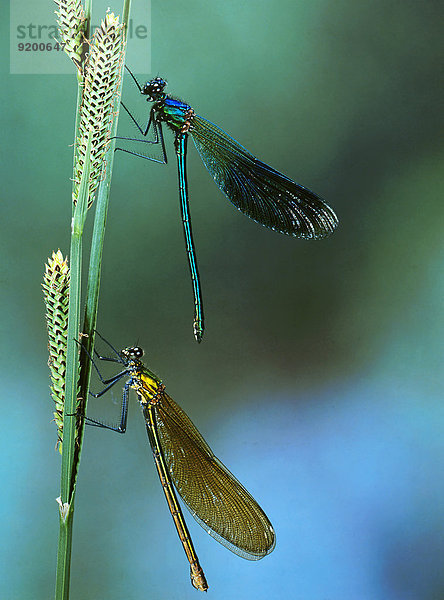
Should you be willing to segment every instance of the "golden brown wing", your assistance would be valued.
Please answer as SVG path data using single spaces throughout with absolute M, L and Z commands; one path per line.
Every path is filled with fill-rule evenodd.
M 214 538 L 233 552 L 249 560 L 258 560 L 271 552 L 275 545 L 275 535 L 272 525 L 263 511 L 250 494 L 217 458 L 189 418 L 168 394 L 164 393 L 155 407 L 156 420 L 160 441 L 169 472 L 176 489 L 190 510 L 197 522 Z

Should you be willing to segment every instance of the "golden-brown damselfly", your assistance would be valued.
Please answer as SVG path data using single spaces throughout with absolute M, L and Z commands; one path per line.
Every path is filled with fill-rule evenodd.
M 123 389 L 123 393 L 120 423 L 117 427 L 111 427 L 89 418 L 85 418 L 90 424 L 122 433 L 126 432 L 129 395 L 131 388 L 136 392 L 145 419 L 146 427 L 156 466 L 169 509 L 190 565 L 190 575 L 193 586 L 205 592 L 208 586 L 191 539 L 176 493 L 180 495 L 195 519 L 210 535 L 234 553 L 249 560 L 258 560 L 270 553 L 275 545 L 275 536 L 273 528 L 265 513 L 251 495 L 216 457 L 202 436 L 186 414 L 167 393 L 161 380 L 142 363 L 143 350 L 137 346 L 126 348 L 118 352 L 105 340 L 115 353 L 115 359 L 95 354 L 99 359 L 120 364 L 123 368 L 116 376 L 104 380 L 93 360 L 93 364 L 105 388 L 92 396 L 99 397 L 124 377 L 128 377 Z

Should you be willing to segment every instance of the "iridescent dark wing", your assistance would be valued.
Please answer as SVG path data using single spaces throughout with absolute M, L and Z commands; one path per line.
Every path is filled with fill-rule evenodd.
M 336 214 L 320 197 L 259 160 L 217 126 L 195 114 L 192 120 L 190 132 L 199 153 L 205 165 L 219 187 L 236 208 L 257 222 L 281 233 L 305 239 L 319 239 L 329 235 L 337 228 L 338 220 Z
M 263 511 L 251 495 L 215 456 L 206 442 L 189 418 L 167 393 L 163 393 L 155 408 L 157 429 L 166 463 L 172 480 L 176 489 L 190 510 L 197 522 L 214 538 L 233 552 L 246 559 L 257 560 L 270 553 L 275 545 L 275 535 L 271 524 Z

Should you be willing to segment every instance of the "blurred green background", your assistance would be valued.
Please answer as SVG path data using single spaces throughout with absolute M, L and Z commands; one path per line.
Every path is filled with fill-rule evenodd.
M 215 599 L 438 600 L 444 597 L 442 473 L 443 244 L 442 159 L 438 72 L 442 43 L 438 2 L 350 1 L 278 2 L 152 2 L 152 71 L 139 78 L 161 75 L 169 81 L 168 90 L 190 103 L 198 113 L 218 124 L 260 158 L 324 197 L 338 212 L 341 227 L 328 241 L 307 242 L 286 238 L 257 225 L 236 211 L 218 190 L 190 143 L 189 170 L 193 223 L 203 288 L 207 326 L 204 342 L 198 346 L 192 338 L 192 297 L 179 214 L 175 159 L 168 134 L 169 166 L 160 166 L 122 155 L 116 157 L 105 249 L 98 329 L 118 347 L 138 343 L 146 349 L 148 365 L 164 380 L 171 395 L 185 408 L 220 458 L 257 498 L 277 530 L 276 551 L 259 563 L 243 561 L 215 542 L 189 517 L 188 522 L 210 586 L 208 597 Z M 76 86 L 74 75 L 10 75 L 8 61 L 8 15 L 4 13 L 2 43 L 2 312 L 2 383 L 0 597 L 6 599 L 49 598 L 53 595 L 58 527 L 59 463 L 49 390 L 44 310 L 40 286 L 45 259 L 55 249 L 69 250 L 72 141 Z M 189 599 L 200 596 L 189 584 L 188 568 L 157 480 L 139 407 L 133 400 L 126 437 L 91 428 L 87 430 L 78 484 L 72 564 L 72 599 Z M 90 415 L 116 421 L 120 391 L 116 388 L 109 401 L 91 403 Z M 122 117 L 120 134 L 129 133 Z

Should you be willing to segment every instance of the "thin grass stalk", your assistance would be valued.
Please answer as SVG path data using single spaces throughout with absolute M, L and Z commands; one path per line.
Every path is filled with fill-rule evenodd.
M 65 391 L 61 477 L 61 495 L 59 501 L 60 527 L 57 559 L 56 600 L 69 600 L 69 588 L 74 500 L 71 483 L 78 430 L 75 416 L 77 408 L 79 369 L 79 351 L 76 341 L 79 335 L 81 287 L 82 239 L 88 204 L 91 144 L 91 133 L 88 138 L 85 168 L 82 178 L 72 224 L 71 247 L 70 251 L 71 263 L 71 273 L 69 293 L 69 307 L 67 337 Z
M 99 186 L 91 247 L 83 328 L 83 345 L 88 352 L 84 353 L 91 356 L 94 348 L 94 338 L 96 325 L 101 275 L 102 258 L 109 199 L 115 147 L 115 137 L 117 132 L 118 120 L 123 79 L 123 60 L 122 63 L 120 78 L 115 104 L 115 116 L 112 124 L 110 145 L 105 156 L 106 170 Z M 80 385 L 81 394 L 85 399 L 85 405 L 88 394 L 91 371 L 91 361 L 86 359 L 82 366 Z M 131 0 L 124 0 L 123 13 L 124 37 L 126 41 L 131 2 Z
M 84 77 L 84 85 L 79 127 L 79 134 L 76 159 L 76 178 L 73 184 L 74 215 L 72 237 L 72 286 L 80 285 L 80 251 L 81 245 L 78 238 L 81 237 L 86 210 L 92 205 L 96 189 L 106 170 L 105 154 L 109 146 L 109 140 L 116 107 L 116 90 L 120 88 L 121 71 L 123 62 L 123 27 L 118 18 L 112 13 L 108 13 L 101 25 L 96 31 L 90 43 L 90 50 L 83 69 Z M 78 456 L 74 448 L 73 455 L 62 464 L 62 503 L 69 502 L 75 486 Z M 80 304 L 75 304 L 71 294 L 70 315 L 76 323 L 69 332 L 67 378 L 66 393 L 74 394 L 72 384 L 72 365 L 69 361 L 69 344 L 75 344 L 79 340 Z M 87 204 L 82 206 L 80 213 L 77 206 L 79 202 L 83 203 L 86 199 Z M 70 469 L 71 479 L 67 482 L 68 473 L 63 470 Z M 85 181 L 85 171 L 89 175 Z M 76 344 L 73 348 L 79 349 Z
M 86 21 L 85 34 L 86 39 L 89 39 L 90 35 L 90 30 L 92 11 L 92 0 L 85 0 L 85 6 L 84 10 L 85 16 Z
M 61 495 L 59 499 L 59 520 L 60 526 L 57 557 L 57 568 L 55 596 L 57 600 L 68 600 L 72 541 L 73 513 L 73 498 L 71 494 L 71 475 L 77 434 L 76 421 L 70 414 L 74 414 L 77 404 L 77 390 L 79 369 L 78 351 L 74 344 L 78 336 L 80 319 L 81 267 L 81 256 L 83 225 L 86 216 L 88 183 L 90 166 L 88 157 L 88 166 L 84 174 L 79 206 L 73 207 L 72 235 L 71 240 L 71 255 L 74 277 L 70 284 L 70 291 L 66 353 L 66 373 L 64 385 L 64 413 L 61 431 L 65 430 L 66 435 L 62 448 Z M 59 28 L 60 41 L 64 44 L 65 51 L 77 67 L 77 100 L 74 143 L 76 145 L 83 92 L 83 80 L 84 42 L 89 30 L 92 0 L 88 2 L 88 9 L 86 15 L 80 0 L 56 0 L 59 10 L 56 14 Z
M 83 421 L 75 418 L 78 397 L 83 402 L 88 395 L 89 380 L 79 389 L 79 374 L 89 370 L 90 364 L 89 358 L 83 352 L 79 362 L 79 347 L 76 342 L 80 337 L 80 311 L 82 236 L 87 209 L 91 206 L 99 182 L 107 181 L 108 198 L 113 160 L 114 142 L 110 143 L 110 137 L 116 134 L 118 108 L 120 104 L 120 95 L 126 32 L 113 13 L 107 14 L 101 26 L 92 38 L 87 59 L 82 66 L 83 79 L 78 96 L 81 101 L 77 114 L 73 191 L 74 211 L 71 244 L 71 282 L 69 307 L 65 409 L 64 416 L 64 435 L 62 457 L 61 496 L 59 500 L 60 524 L 56 587 L 56 600 L 68 600 L 74 505 L 77 473 L 83 438 Z M 94 322 L 97 312 L 98 290 L 100 279 L 101 255 L 97 256 L 97 241 L 93 241 L 88 290 L 95 289 Z M 103 219 L 103 200 L 97 205 L 96 218 L 103 223 L 102 244 L 106 218 L 107 202 Z M 128 23 L 130 1 L 126 0 L 123 12 Z M 90 1 L 86 8 L 86 14 L 90 15 Z M 90 338 L 82 337 L 82 344 Z

